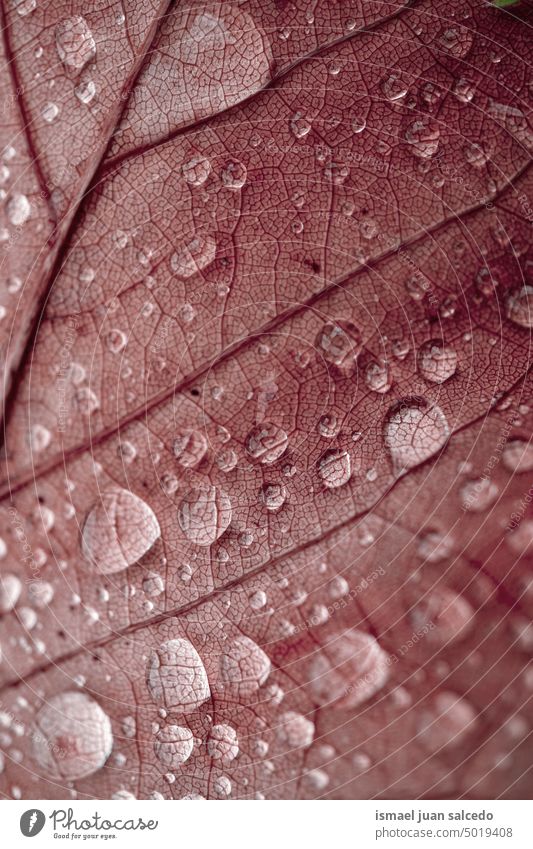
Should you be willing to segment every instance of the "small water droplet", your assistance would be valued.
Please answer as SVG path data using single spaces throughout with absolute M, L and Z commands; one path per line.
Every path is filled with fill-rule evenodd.
M 417 361 L 420 374 L 429 382 L 440 384 L 445 382 L 455 374 L 457 366 L 457 355 L 454 350 L 439 340 L 434 339 L 428 341 L 422 345 L 418 353 Z
M 66 19 L 57 25 L 55 32 L 56 48 L 60 60 L 68 71 L 80 72 L 96 55 L 96 46 L 94 38 L 86 20 L 79 14 Z
M 232 510 L 230 498 L 223 490 L 214 486 L 206 485 L 200 489 L 192 488 L 182 500 L 178 510 L 178 519 L 180 527 L 187 538 L 196 545 L 205 546 L 210 546 L 225 532 L 231 522 Z
M 176 712 L 188 714 L 196 711 L 211 695 L 205 667 L 197 651 L 188 640 L 180 638 L 162 643 L 157 650 L 153 650 L 149 659 L 147 669 L 147 683 L 150 694 L 153 700 Z
M 351 474 L 351 461 L 349 453 L 342 449 L 328 449 L 320 458 L 318 462 L 318 469 L 319 475 L 326 487 L 330 489 L 334 489 L 343 486 L 350 480 Z
M 202 156 L 198 156 L 191 159 L 182 166 L 182 174 L 186 181 L 191 185 L 197 187 L 205 183 L 211 172 L 211 164 L 209 160 Z
M 450 434 L 448 422 L 440 407 L 430 405 L 422 399 L 405 399 L 392 408 L 386 419 L 384 431 L 384 439 L 392 458 L 396 473 L 399 474 L 425 461 L 440 451 L 447 441 Z
M 270 660 L 260 647 L 249 638 L 244 636 L 240 636 L 231 641 L 224 649 L 219 661 L 220 677 L 225 691 L 236 695 L 240 698 L 250 698 L 267 679 L 271 670 Z

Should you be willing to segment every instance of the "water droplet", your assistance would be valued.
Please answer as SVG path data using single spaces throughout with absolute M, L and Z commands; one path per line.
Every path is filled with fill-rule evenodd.
M 280 509 L 285 502 L 287 493 L 284 485 L 276 483 L 267 483 L 263 485 L 260 494 L 260 499 L 269 511 L 276 511 Z
M 6 208 L 7 216 L 12 225 L 16 226 L 20 226 L 26 223 L 31 214 L 31 205 L 27 198 L 24 194 L 16 193 L 9 198 Z
M 231 641 L 224 649 L 219 661 L 220 677 L 225 691 L 235 695 L 240 698 L 250 698 L 267 679 L 271 670 L 270 660 L 260 647 L 249 638 L 244 636 L 240 636 Z
M 279 717 L 279 725 L 277 729 L 277 735 L 279 740 L 285 745 L 292 749 L 305 748 L 309 747 L 313 742 L 315 731 L 315 727 L 313 722 L 300 714 L 293 711 L 287 711 Z
M 21 17 L 25 17 L 37 8 L 37 0 L 13 0 L 13 5 L 16 9 L 18 13 Z
M 418 353 L 418 369 L 423 378 L 429 382 L 440 384 L 451 378 L 455 374 L 457 366 L 457 354 L 453 349 L 447 346 L 440 340 L 433 339 L 428 341 L 422 345 Z
M 147 684 L 152 699 L 170 709 L 180 713 L 187 714 L 195 711 L 211 696 L 206 670 L 198 652 L 188 640 L 180 638 L 171 640 L 161 644 L 157 650 L 152 651 L 147 668 Z
M 391 74 L 381 81 L 381 90 L 386 99 L 392 102 L 398 101 L 406 95 L 408 90 L 407 86 L 402 81 L 397 74 Z
M 207 451 L 207 440 L 204 434 L 198 431 L 190 431 L 175 438 L 173 444 L 173 452 L 180 465 L 186 468 L 194 468 L 201 462 Z
M 257 610 L 262 609 L 266 605 L 267 601 L 267 597 L 265 592 L 261 590 L 257 590 L 249 597 L 250 606 L 253 610 Z
M 224 491 L 217 487 L 205 485 L 202 489 L 191 489 L 182 501 L 178 510 L 178 519 L 180 527 L 187 538 L 196 545 L 205 546 L 210 546 L 225 532 L 231 522 L 232 514 L 232 508 L 230 498 Z
M 324 167 L 323 174 L 324 172 L 324 177 L 336 185 L 342 185 L 345 181 L 351 171 L 348 166 L 341 162 L 329 161 Z
M 461 27 L 460 29 L 452 28 L 443 29 L 439 35 L 438 42 L 442 49 L 451 55 L 456 58 L 464 58 L 471 48 L 473 41 L 473 35 L 472 31 L 465 27 Z
M 355 134 L 359 134 L 366 128 L 367 124 L 366 117 L 361 115 L 357 115 L 352 120 L 352 129 Z
M 488 478 L 479 478 L 481 479 L 468 481 L 461 487 L 460 496 L 463 508 L 477 512 L 483 512 L 495 503 L 499 495 L 499 489 L 497 485 Z
M 444 646 L 463 638 L 471 631 L 474 625 L 474 610 L 466 599 L 449 588 L 439 584 L 434 587 L 430 594 L 415 602 L 408 614 L 413 627 L 416 632 L 425 634 L 425 638 L 433 645 Z
M 22 589 L 22 584 L 18 577 L 9 573 L 2 573 L 0 576 L 0 613 L 5 614 L 11 611 L 15 606 L 20 596 Z
M 224 775 L 216 777 L 213 783 L 213 792 L 216 798 L 226 798 L 230 796 L 232 791 L 232 785 L 230 779 Z
M 28 598 L 35 607 L 40 608 L 44 608 L 50 604 L 54 596 L 54 590 L 51 584 L 45 581 L 39 580 L 33 580 L 28 587 Z
M 188 760 L 193 750 L 194 744 L 194 739 L 191 731 L 187 728 L 175 725 L 169 725 L 160 730 L 157 734 L 154 744 L 154 751 L 158 759 L 163 765 L 172 769 L 176 769 Z
M 509 471 L 519 473 L 533 470 L 533 443 L 518 439 L 510 441 L 504 446 L 502 459 L 504 467 Z
M 246 449 L 249 455 L 255 460 L 265 464 L 271 464 L 277 461 L 281 457 L 288 447 L 288 437 L 286 433 L 283 429 L 272 423 L 268 422 L 263 422 L 251 431 L 246 438 Z
M 530 554 L 533 549 L 533 519 L 526 519 L 521 521 L 517 528 L 510 533 L 506 539 L 511 550 L 519 557 Z
M 362 341 L 360 332 L 356 326 L 350 322 L 341 321 L 326 323 L 316 337 L 315 344 L 319 354 L 328 362 L 340 367 L 350 367 L 355 361 L 361 350 Z
M 422 709 L 421 718 L 418 724 L 418 738 L 426 749 L 431 752 L 436 752 L 449 745 L 458 745 L 470 731 L 472 731 L 477 723 L 477 715 L 474 709 L 466 700 L 451 692 L 445 691 L 436 695 L 429 708 Z
M 465 157 L 468 163 L 474 167 L 479 168 L 484 166 L 489 161 L 489 155 L 480 144 L 467 144 L 464 149 Z
M 227 762 L 233 761 L 239 753 L 239 748 L 237 734 L 234 728 L 228 725 L 222 724 L 217 724 L 212 727 L 207 742 L 207 749 L 209 756 L 215 760 Z
M 189 184 L 197 187 L 205 183 L 211 171 L 211 164 L 209 160 L 201 155 L 190 160 L 182 166 L 182 175 Z
M 313 769 L 303 774 L 302 780 L 306 788 L 311 791 L 315 791 L 319 792 L 325 789 L 328 785 L 330 780 L 329 777 L 325 771 L 320 769 Z
M 351 474 L 351 461 L 349 453 L 345 450 L 341 449 L 328 449 L 320 458 L 318 462 L 318 469 L 319 475 L 325 486 L 331 489 L 337 488 L 343 486 L 350 480 Z
M 311 122 L 305 118 L 301 112 L 297 112 L 290 118 L 290 129 L 294 136 L 299 139 L 303 138 L 311 131 Z
M 93 81 L 90 80 L 85 83 L 81 83 L 75 87 L 74 91 L 77 98 L 82 104 L 86 105 L 90 103 L 94 98 L 96 94 L 96 87 Z
M 319 434 L 324 437 L 330 439 L 336 437 L 340 429 L 336 417 L 333 415 L 324 415 L 319 420 L 317 427 Z
M 513 291 L 507 296 L 506 303 L 506 314 L 509 319 L 519 326 L 529 329 L 533 327 L 533 287 L 525 285 L 522 287 Z
M 473 84 L 468 79 L 461 77 L 456 82 L 453 89 L 454 94 L 461 102 L 466 103 L 471 102 L 474 96 L 475 89 Z
M 247 177 L 247 170 L 243 163 L 236 160 L 229 160 L 221 173 L 222 183 L 227 188 L 235 190 L 240 190 L 245 184 Z
M 88 387 L 81 387 L 76 392 L 74 397 L 76 405 L 81 415 L 90 416 L 100 408 L 100 404 L 97 395 Z
M 405 138 L 407 142 L 411 147 L 413 154 L 422 159 L 428 159 L 435 155 L 439 145 L 440 133 L 439 124 L 434 120 L 427 118 L 423 118 L 417 120 L 409 126 L 405 133 Z
M 216 252 L 216 244 L 213 238 L 209 236 L 198 236 L 181 246 L 172 256 L 170 260 L 171 269 L 177 276 L 183 279 L 187 279 L 209 266 L 214 260 Z
M 448 422 L 440 407 L 430 405 L 421 399 L 405 399 L 393 407 L 386 419 L 384 431 L 384 439 L 392 458 L 396 473 L 401 473 L 425 461 L 437 453 L 445 444 L 450 434 Z
M 107 347 L 112 354 L 117 354 L 124 349 L 128 341 L 125 333 L 118 329 L 113 329 L 107 334 L 106 341 Z
M 42 425 L 36 424 L 31 429 L 29 437 L 30 450 L 33 452 L 41 452 L 47 448 L 51 441 L 51 434 L 49 430 Z
M 50 698 L 39 711 L 35 720 L 36 729 L 32 736 L 32 741 L 35 758 L 48 776 L 66 781 L 75 781 L 93 774 L 101 768 L 111 753 L 113 742 L 111 722 L 98 703 L 83 692 L 68 691 Z
M 110 574 L 122 571 L 138 561 L 154 544 L 161 534 L 159 524 L 151 508 L 142 500 L 131 492 L 117 487 L 102 493 L 98 501 L 92 506 L 82 530 L 82 551 L 91 566 L 104 574 Z
M 388 392 L 392 385 L 392 377 L 387 362 L 380 362 L 375 361 L 368 363 L 365 372 L 365 382 L 368 388 L 373 391 L 380 394 L 384 394 Z
M 320 706 L 326 706 L 338 703 L 341 707 L 354 708 L 374 696 L 387 682 L 389 665 L 387 655 L 372 636 L 356 629 L 351 629 L 332 640 L 330 645 L 325 646 L 312 660 L 310 665 L 309 680 L 312 693 Z
M 80 14 L 66 19 L 57 25 L 55 32 L 56 48 L 60 60 L 68 71 L 80 72 L 96 55 L 96 44 L 86 20 Z
M 59 114 L 59 107 L 54 102 L 50 102 L 45 105 L 42 111 L 42 115 L 44 120 L 48 123 L 52 123 L 56 119 Z

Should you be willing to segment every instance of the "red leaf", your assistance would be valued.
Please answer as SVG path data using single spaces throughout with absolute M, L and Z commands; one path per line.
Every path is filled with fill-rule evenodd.
M 243 6 L 141 2 L 83 5 L 5 0 L 2 25 L 4 38 L 3 270 L 6 282 L 1 333 L 6 389 L 0 592 L 2 794 L 8 797 L 220 798 L 519 797 L 530 794 L 527 703 L 531 695 L 531 557 L 533 530 L 528 472 L 533 469 L 530 351 L 533 295 L 528 240 L 532 216 L 528 23 L 479 2 L 314 4 L 251 1 Z

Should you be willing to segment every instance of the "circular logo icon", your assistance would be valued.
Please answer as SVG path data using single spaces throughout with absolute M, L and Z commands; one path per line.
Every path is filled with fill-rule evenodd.
M 44 826 L 46 819 L 45 815 L 41 810 L 35 809 L 30 809 L 23 813 L 20 819 L 20 829 L 23 835 L 27 837 L 32 837 L 40 833 L 40 832 Z

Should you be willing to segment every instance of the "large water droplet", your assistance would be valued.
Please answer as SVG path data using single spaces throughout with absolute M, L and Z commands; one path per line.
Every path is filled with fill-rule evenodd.
M 518 439 L 510 441 L 505 445 L 502 458 L 504 467 L 509 471 L 519 473 L 533 470 L 533 443 Z
M 360 332 L 354 324 L 342 320 L 334 323 L 330 322 L 326 323 L 316 337 L 315 343 L 319 356 L 323 357 L 328 362 L 340 367 L 349 367 L 354 363 L 361 349 L 362 342 Z
M 279 459 L 286 450 L 288 446 L 288 437 L 285 431 L 275 424 L 268 422 L 264 422 L 251 431 L 248 435 L 246 441 L 246 449 L 248 453 L 253 459 L 265 464 L 270 464 Z
M 342 707 L 354 708 L 373 696 L 383 687 L 387 680 L 389 667 L 387 655 L 372 636 L 355 628 L 344 633 L 322 649 L 311 661 L 309 669 L 309 681 L 312 692 L 319 705 L 325 706 L 337 703 Z
M 197 187 L 205 183 L 211 171 L 211 164 L 209 160 L 201 155 L 193 158 L 182 165 L 182 174 L 186 181 L 191 185 Z
M 202 660 L 193 645 L 187 639 L 179 638 L 162 643 L 157 650 L 152 651 L 147 668 L 147 683 L 152 699 L 168 708 L 180 713 L 187 714 L 193 712 L 210 697 L 210 689 L 206 671 Z
M 333 489 L 345 485 L 349 480 L 351 476 L 351 461 L 349 453 L 345 450 L 341 449 L 328 449 L 321 457 L 318 462 L 318 471 L 320 476 L 326 487 Z
M 231 641 L 224 649 L 219 661 L 220 676 L 225 691 L 234 694 L 240 698 L 247 698 L 253 695 L 268 678 L 271 668 L 270 660 L 260 647 L 249 638 L 244 636 L 240 636 Z
M 188 242 L 182 245 L 172 256 L 170 260 L 171 269 L 179 278 L 186 279 L 201 271 L 213 262 L 216 252 L 216 244 L 214 239 L 210 236 L 197 236 Z
M 57 25 L 55 32 L 56 46 L 59 58 L 67 70 L 79 72 L 96 56 L 96 44 L 86 20 L 80 14 L 66 19 Z
M 247 177 L 247 170 L 243 163 L 236 160 L 230 160 L 225 165 L 221 173 L 222 184 L 227 188 L 235 190 L 240 190 L 245 184 Z
M 210 546 L 223 534 L 231 522 L 232 514 L 232 508 L 229 496 L 219 488 L 207 485 L 200 489 L 190 489 L 178 508 L 178 519 L 180 527 L 187 538 L 196 545 L 205 546 Z
M 280 509 L 286 501 L 286 489 L 284 485 L 276 483 L 268 483 L 263 485 L 260 494 L 261 500 L 269 511 L 275 511 Z
M 415 121 L 407 129 L 405 133 L 405 139 L 410 146 L 413 154 L 422 159 L 428 159 L 435 155 L 438 148 L 440 136 L 440 128 L 437 122 L 428 118 L 423 118 Z
M 209 734 L 207 745 L 207 749 L 209 756 L 218 761 L 229 762 L 235 759 L 239 753 L 239 746 L 236 732 L 234 728 L 228 725 L 222 724 L 218 724 L 213 726 Z
M 481 478 L 477 480 L 470 480 L 464 483 L 461 489 L 460 494 L 462 505 L 465 510 L 471 510 L 475 512 L 483 512 L 493 505 L 497 499 L 499 494 L 499 489 L 496 483 L 487 478 Z
M 20 596 L 22 589 L 22 584 L 18 577 L 10 573 L 0 574 L 0 614 L 6 614 L 14 608 Z
M 31 214 L 31 206 L 26 195 L 19 193 L 15 193 L 9 199 L 6 208 L 7 216 L 12 225 L 16 226 L 20 226 L 26 223 Z
M 160 527 L 154 513 L 148 505 L 133 493 L 117 487 L 104 492 L 90 510 L 82 530 L 82 552 L 92 566 L 104 574 L 120 572 L 139 560 L 153 545 L 160 536 Z
M 466 599 L 449 588 L 444 586 L 438 585 L 425 597 L 415 603 L 409 613 L 409 618 L 416 633 L 424 633 L 426 639 L 433 645 L 444 646 L 464 637 L 470 632 L 474 624 L 474 610 Z
M 457 355 L 455 351 L 438 340 L 430 340 L 422 345 L 418 353 L 418 368 L 421 374 L 427 381 L 440 384 L 444 382 L 454 375 L 457 367 Z
M 82 692 L 68 691 L 50 698 L 37 714 L 35 722 L 36 728 L 32 736 L 33 748 L 36 760 L 49 776 L 67 781 L 74 781 L 93 774 L 102 767 L 109 756 L 113 745 L 113 739 L 110 719 L 97 702 Z
M 207 452 L 207 440 L 204 434 L 198 431 L 190 431 L 175 438 L 173 444 L 173 452 L 179 463 L 185 468 L 193 468 L 199 464 Z
M 450 434 L 449 426 L 446 417 L 439 407 L 430 405 L 422 399 L 405 399 L 393 407 L 386 419 L 384 430 L 384 439 L 392 458 L 396 473 L 400 473 L 413 467 L 425 461 L 437 453 L 445 444 Z
M 312 743 L 314 738 L 315 728 L 314 723 L 302 715 L 293 711 L 288 711 L 279 716 L 279 725 L 277 731 L 277 735 L 281 742 L 292 749 L 303 748 L 309 747 Z
M 477 721 L 477 715 L 474 709 L 466 700 L 451 692 L 446 691 L 440 693 L 433 699 L 430 707 L 421 710 L 421 716 L 418 726 L 418 738 L 426 749 L 431 752 L 436 752 L 442 748 L 451 745 L 458 745 L 470 731 L 474 729 Z
M 507 297 L 505 305 L 507 317 L 520 326 L 529 329 L 533 327 L 533 287 L 525 285 L 524 286 L 510 293 Z
M 157 757 L 162 764 L 172 769 L 176 769 L 188 760 L 193 750 L 194 740 L 192 733 L 189 729 L 181 726 L 173 725 L 169 725 L 160 730 L 157 734 L 154 744 L 154 750 Z

